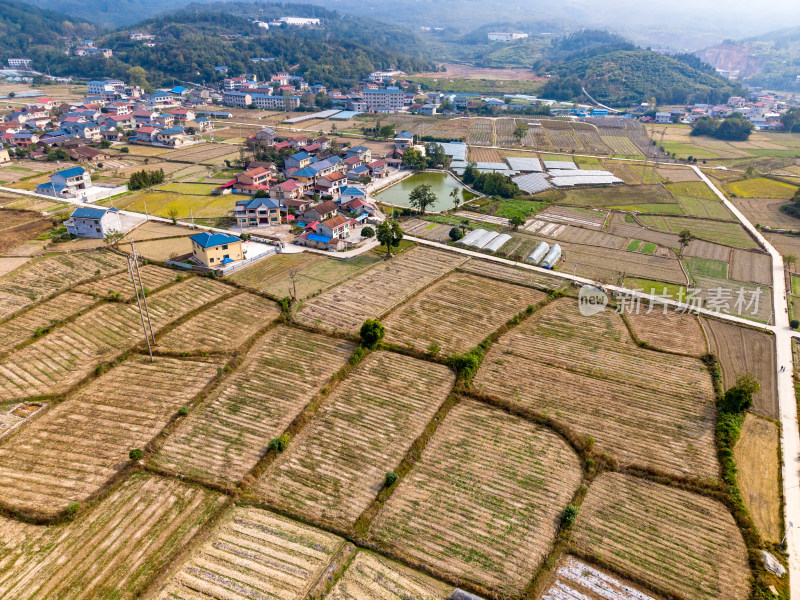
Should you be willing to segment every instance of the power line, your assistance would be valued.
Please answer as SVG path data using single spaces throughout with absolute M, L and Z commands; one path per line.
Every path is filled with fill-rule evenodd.
M 151 362 L 155 361 L 154 360 L 152 351 L 151 340 L 154 346 L 155 342 L 148 308 L 146 302 L 146 296 L 138 264 L 138 252 L 135 250 L 133 241 L 131 241 L 131 253 L 128 258 L 128 269 L 131 282 L 133 286 L 145 338 Z M 145 313 L 147 317 L 147 326 L 145 323 Z M 148 324 L 149 326 L 149 336 L 148 333 Z

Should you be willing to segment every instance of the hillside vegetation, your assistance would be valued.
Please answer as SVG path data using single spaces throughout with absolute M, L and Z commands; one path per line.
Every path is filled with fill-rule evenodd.
M 97 30 L 96 26 L 81 19 L 72 18 L 53 11 L 39 9 L 17 0 L 4 0 L 0 14 L 0 56 L 5 64 L 7 58 L 18 57 L 42 47 L 54 47 L 59 43 L 58 36 L 71 36 L 86 37 L 96 34 Z

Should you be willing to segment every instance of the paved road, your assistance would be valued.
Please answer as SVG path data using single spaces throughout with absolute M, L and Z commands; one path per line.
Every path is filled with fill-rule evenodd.
M 793 382 L 793 369 L 792 338 L 799 335 L 790 329 L 783 260 L 781 255 L 732 203 L 716 187 L 698 167 L 692 168 L 771 255 L 772 263 L 774 325 L 772 329 L 776 338 L 776 357 L 780 419 L 782 424 L 781 439 L 783 462 L 782 472 L 785 507 L 785 519 L 787 531 L 786 542 L 789 559 L 789 573 L 791 589 L 791 598 L 800 599 L 800 557 L 798 553 L 800 546 L 800 433 L 798 429 L 797 408 Z

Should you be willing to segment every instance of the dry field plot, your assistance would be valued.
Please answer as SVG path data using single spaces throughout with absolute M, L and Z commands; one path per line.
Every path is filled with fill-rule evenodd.
M 71 317 L 87 309 L 95 303 L 94 299 L 83 294 L 66 292 L 54 298 L 33 307 L 0 324 L 0 352 L 4 352 L 34 337 L 37 331 L 51 326 L 63 320 Z
M 530 305 L 534 305 L 546 297 L 544 293 L 528 288 L 486 279 L 466 273 L 455 273 L 438 282 L 391 314 L 384 322 L 387 332 L 386 341 L 401 345 L 408 344 L 420 348 L 426 348 L 433 344 L 439 346 L 444 354 L 465 352 L 479 343 L 509 319 Z
M 357 331 L 365 319 L 379 317 L 424 287 L 455 268 L 465 261 L 464 257 L 451 253 L 438 251 L 423 247 L 417 247 L 381 264 L 325 293 L 304 305 L 297 314 L 298 321 L 306 324 L 351 332 Z
M 129 274 L 127 270 L 106 278 L 92 281 L 75 287 L 73 291 L 104 297 L 109 296 L 113 293 L 120 293 L 124 299 L 129 300 L 135 297 Z M 174 281 L 179 272 L 154 265 L 139 266 L 139 273 L 146 291 L 153 292 Z M 138 287 L 139 280 L 137 276 L 136 281 Z
M 266 333 L 250 351 L 238 371 L 213 392 L 210 398 L 188 417 L 170 436 L 152 461 L 158 467 L 221 485 L 232 485 L 238 482 L 252 469 L 267 450 L 269 440 L 281 434 L 330 377 L 346 363 L 354 348 L 353 343 L 280 326 Z
M 121 245 L 125 248 L 126 242 L 135 241 L 139 241 L 172 237 L 185 237 L 193 235 L 193 231 L 184 227 L 175 226 L 155 221 L 149 221 L 139 226 L 126 235 Z
M 360 550 L 355 558 L 330 592 L 325 596 L 326 600 L 444 600 L 453 588 L 378 555 Z
M 51 255 L 34 260 L 26 266 L 0 278 L 0 318 L 4 318 L 29 305 L 78 283 L 96 276 L 106 275 L 122 269 L 126 265 L 124 257 L 107 251 L 91 251 Z
M 175 481 L 139 472 L 133 475 L 97 505 L 70 523 L 48 527 L 39 527 L 0 517 L 0 596 L 5 600 L 26 600 L 34 598 L 66 600 L 133 600 L 142 592 L 152 575 L 165 565 L 211 516 L 220 509 L 225 498 L 221 495 Z
M 144 258 L 152 260 L 165 261 L 181 255 L 187 254 L 192 251 L 192 244 L 187 235 L 182 237 L 171 237 L 167 239 L 151 240 L 142 241 L 136 244 L 136 249 Z
M 222 157 L 236 153 L 238 157 L 238 146 L 234 146 L 222 144 L 200 144 L 179 149 L 172 150 L 160 157 L 166 160 L 172 160 L 199 163 L 217 164 L 222 163 Z
M 0 393 L 8 399 L 64 392 L 92 371 L 97 364 L 114 358 L 126 349 L 144 341 L 140 316 L 135 305 L 114 303 L 102 305 L 87 312 L 71 322 L 18 351 L 8 355 L 0 365 Z M 178 284 L 150 297 L 147 302 L 154 332 L 190 312 L 218 298 L 230 290 L 226 285 L 203 278 L 192 278 L 187 282 Z
M 258 484 L 258 492 L 270 504 L 315 521 L 343 528 L 352 526 L 383 486 L 385 473 L 395 469 L 418 436 L 422 433 L 449 393 L 455 381 L 454 374 L 446 367 L 387 352 L 376 352 L 368 356 L 337 389 L 311 422 L 307 425 L 273 464 Z
M 535 409 L 569 425 L 577 431 L 594 437 L 601 448 L 614 454 L 623 462 L 655 468 L 672 473 L 710 478 L 719 477 L 713 434 L 716 416 L 712 384 L 708 372 L 699 360 L 642 349 L 633 343 L 620 317 L 610 309 L 590 317 L 581 316 L 575 301 L 561 300 L 550 304 L 504 336 L 489 351 L 475 380 L 478 389 L 516 404 Z
M 191 555 L 159 591 L 148 596 L 149 600 L 302 600 L 345 543 L 341 538 L 256 508 L 237 507 L 230 510 L 208 540 Z
M 723 504 L 696 494 L 615 473 L 607 473 L 599 477 L 591 486 L 575 526 L 574 543 L 580 552 L 597 557 L 618 571 L 649 583 L 667 594 L 688 600 L 742 600 L 748 597 L 750 574 L 744 542 L 733 518 Z
M 52 228 L 51 220 L 42 218 L 39 213 L 26 211 L 3 210 L 0 214 L 0 254 L 6 253 L 20 244 L 33 239 Z
M 539 600 L 656 600 L 653 596 L 644 593 L 628 582 L 592 566 L 572 556 L 565 556 L 560 559 L 555 571 L 552 584 L 548 588 L 539 598 Z
M 469 144 L 482 145 L 486 146 L 493 145 L 493 125 L 492 120 L 483 118 L 470 119 L 470 131 L 466 141 Z
M 753 411 L 774 419 L 779 417 L 778 409 L 774 339 L 771 335 L 752 329 L 738 326 L 713 319 L 701 319 L 709 339 L 710 349 L 719 357 L 723 374 L 723 384 L 726 389 L 734 384 L 737 377 L 748 372 L 753 373 L 761 385 L 760 391 L 753 396 Z
M 656 348 L 700 357 L 708 352 L 708 345 L 701 325 L 697 316 L 690 314 L 682 314 L 669 309 L 664 313 L 663 306 L 655 305 L 648 314 L 649 307 L 645 302 L 639 312 L 626 312 L 625 314 L 638 338 Z
M 152 364 L 148 358 L 136 357 L 112 370 L 43 415 L 0 446 L 0 503 L 15 510 L 54 517 L 72 501 L 83 502 L 98 492 L 128 460 L 128 451 L 132 448 L 142 448 L 153 439 L 182 405 L 186 404 L 212 381 L 219 363 L 208 360 L 185 360 L 158 358 Z
M 726 246 L 701 240 L 694 240 L 685 248 L 682 255 L 687 257 L 707 259 L 725 262 L 730 262 L 732 249 Z
M 770 286 L 772 283 L 771 273 L 772 267 L 770 256 L 764 253 L 756 253 L 737 249 L 733 249 L 731 253 L 731 264 L 730 279 L 740 281 L 750 282 Z
M 504 597 L 516 596 L 530 580 L 551 546 L 557 531 L 559 516 L 581 482 L 581 467 L 577 456 L 563 440 L 550 431 L 500 410 L 471 401 L 463 401 L 454 407 L 427 445 L 420 459 L 388 500 L 372 524 L 371 537 L 379 544 L 458 578 L 492 589 Z
M 418 218 L 405 219 L 401 224 L 404 232 L 408 235 L 428 240 L 443 243 L 450 242 L 449 231 L 453 228 L 449 225 L 432 223 Z
M 536 272 L 516 268 L 478 259 L 471 258 L 459 267 L 459 271 L 463 271 L 468 273 L 527 286 L 548 289 L 559 289 L 564 283 L 564 281 L 555 277 L 549 277 Z
M 224 352 L 234 350 L 243 344 L 259 330 L 280 316 L 280 310 L 274 302 L 248 293 L 243 293 L 227 299 L 193 317 L 157 340 L 159 348 L 180 352 L 192 352 L 207 351 Z
M 751 223 L 776 228 L 780 228 L 796 230 L 800 224 L 800 219 L 791 216 L 781 211 L 780 207 L 788 203 L 786 200 L 774 199 L 750 198 L 731 198 L 731 202 L 744 214 Z
M 503 162 L 499 153 L 496 149 L 488 148 L 470 148 L 469 153 L 469 160 L 476 162 L 488 162 L 499 163 Z
M 734 455 L 738 469 L 737 478 L 745 503 L 758 531 L 765 540 L 777 544 L 781 538 L 781 494 L 779 488 L 780 477 L 779 454 L 779 433 L 778 426 L 770 420 L 748 413 L 745 418 L 740 437 L 734 449 Z
M 293 270 L 299 271 L 325 259 L 319 255 L 304 252 L 295 254 L 279 254 L 260 261 L 251 266 L 236 272 L 231 279 L 244 286 L 263 292 L 272 284 L 286 277 Z

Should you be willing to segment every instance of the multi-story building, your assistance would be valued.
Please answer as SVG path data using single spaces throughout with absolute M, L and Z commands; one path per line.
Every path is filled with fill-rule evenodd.
M 244 258 L 242 246 L 242 241 L 238 238 L 228 234 L 203 232 L 190 237 L 192 244 L 192 252 L 195 259 L 203 265 L 207 267 L 215 267 L 239 260 Z
M 32 63 L 32 59 L 20 58 L 8 58 L 8 64 L 11 69 L 30 69 Z
M 121 231 L 121 224 L 118 212 L 116 208 L 112 208 L 80 207 L 74 211 L 68 220 L 64 223 L 68 233 L 81 237 L 98 238 L 104 238 L 108 233 Z
M 399 111 L 404 107 L 405 97 L 405 93 L 400 88 L 391 86 L 383 89 L 371 90 L 362 90 L 362 96 L 365 104 L 368 110 L 384 108 Z
M 527 38 L 529 34 L 525 33 L 501 32 L 491 32 L 487 34 L 490 41 L 502 41 L 506 42 L 521 39 Z
M 37 186 L 35 191 L 38 193 L 52 196 L 60 198 L 74 198 L 86 196 L 87 192 L 92 186 L 90 174 L 83 167 L 72 167 L 72 168 L 60 171 L 50 176 L 50 182 L 41 184 Z

